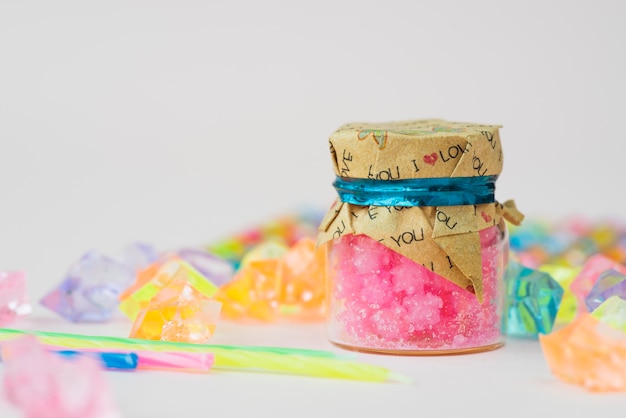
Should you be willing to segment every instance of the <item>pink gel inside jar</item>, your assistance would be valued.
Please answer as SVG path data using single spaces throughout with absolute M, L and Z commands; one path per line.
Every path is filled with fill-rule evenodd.
M 328 334 L 330 341 L 339 346 L 358 351 L 389 353 L 409 355 L 447 354 L 490 350 L 501 346 L 504 340 L 501 325 L 504 302 L 503 275 L 508 253 L 508 235 L 504 221 L 497 225 L 480 231 L 484 299 L 480 304 L 472 289 L 466 290 L 365 235 L 346 235 L 329 242 L 328 261 Z

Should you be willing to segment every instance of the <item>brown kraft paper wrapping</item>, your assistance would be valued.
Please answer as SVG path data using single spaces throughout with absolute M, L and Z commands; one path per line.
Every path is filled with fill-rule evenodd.
M 335 174 L 342 177 L 384 180 L 447 177 L 497 176 L 502 171 L 502 153 L 499 134 L 500 126 L 471 124 L 432 119 L 378 124 L 351 124 L 343 126 L 330 136 L 330 147 Z M 498 224 L 502 217 L 514 224 L 519 224 L 523 218 L 513 201 L 475 205 L 428 207 L 362 206 L 337 201 L 322 220 L 318 242 L 322 243 L 349 234 L 365 234 L 476 295 L 482 303 L 482 263 L 479 231 Z

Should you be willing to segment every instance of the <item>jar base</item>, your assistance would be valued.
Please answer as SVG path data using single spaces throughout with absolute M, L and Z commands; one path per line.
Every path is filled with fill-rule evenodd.
M 402 356 L 438 356 L 455 355 L 470 354 L 491 351 L 500 348 L 504 345 L 504 341 L 484 346 L 476 347 L 454 349 L 436 350 L 399 350 L 359 347 L 331 341 L 331 343 L 340 348 L 353 351 L 371 354 L 378 354 Z

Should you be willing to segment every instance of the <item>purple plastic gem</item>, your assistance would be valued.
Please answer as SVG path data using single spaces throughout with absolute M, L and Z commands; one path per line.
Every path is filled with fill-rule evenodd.
M 141 242 L 135 242 L 128 245 L 123 251 L 120 260 L 122 263 L 137 271 L 146 267 L 156 261 L 159 255 L 155 248 L 148 244 Z
M 234 274 L 234 268 L 232 264 L 226 260 L 202 249 L 190 248 L 184 248 L 176 252 L 178 256 L 190 264 L 210 281 L 216 285 L 220 286 L 230 281 Z
M 94 251 L 87 253 L 74 265 L 70 268 L 65 279 L 54 289 L 41 299 L 40 303 L 70 321 L 75 322 L 104 322 L 110 319 L 117 307 L 119 302 L 118 296 L 135 281 L 135 271 L 127 266 Z
M 20 271 L 8 272 L 0 271 L 0 326 L 4 326 L 14 321 L 17 317 L 29 314 L 32 308 L 27 299 L 26 284 L 26 274 Z
M 601 273 L 585 299 L 585 303 L 589 311 L 592 312 L 604 302 L 612 296 L 617 296 L 626 301 L 626 275 L 612 269 L 610 269 Z

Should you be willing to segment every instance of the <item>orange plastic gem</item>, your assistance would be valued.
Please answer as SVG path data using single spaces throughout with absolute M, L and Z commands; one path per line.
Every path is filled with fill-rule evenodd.
M 305 237 L 296 242 L 280 260 L 278 276 L 281 280 L 281 296 L 280 303 L 282 312 L 295 318 L 303 320 L 322 320 L 325 312 L 325 284 L 324 280 L 326 255 L 325 251 L 326 246 L 317 247 L 313 239 Z
M 626 391 L 626 333 L 598 320 L 590 314 L 584 313 L 561 330 L 545 335 L 538 335 L 547 362 L 554 375 L 567 382 L 581 386 L 587 390 L 595 392 Z
M 276 275 L 279 261 L 274 259 L 252 261 L 243 266 L 231 281 L 221 287 L 215 295 L 215 299 L 223 303 L 222 315 L 226 318 L 235 319 L 253 318 L 263 321 L 273 321 L 276 316 L 280 287 Z
M 159 294 L 161 290 L 167 286 L 173 281 L 178 280 L 187 283 L 201 294 L 208 298 L 212 298 L 218 287 L 200 273 L 188 263 L 176 257 L 171 257 L 161 265 L 157 269 L 156 273 L 124 299 L 119 305 L 119 310 L 125 314 L 130 320 L 135 320 L 140 311 L 146 309 L 153 298 Z M 139 281 L 136 285 L 140 285 Z
M 281 317 L 302 320 L 322 320 L 324 315 L 325 289 L 324 279 L 325 269 L 325 246 L 318 248 L 312 238 L 303 237 L 292 246 L 284 249 L 276 244 L 268 243 L 262 244 L 245 255 L 240 269 L 232 280 L 219 289 L 214 298 L 223 303 L 222 314 L 224 318 L 241 320 L 252 319 L 268 322 L 274 321 Z
M 198 291 L 185 280 L 175 278 L 162 288 L 150 301 L 147 307 L 141 310 L 136 318 L 129 337 L 142 339 L 198 343 L 206 343 L 214 333 L 216 323 L 219 318 L 221 303 L 208 298 Z
M 165 260 L 158 260 L 144 268 L 140 270 L 136 273 L 135 283 L 129 287 L 119 296 L 119 300 L 122 301 L 126 299 L 142 287 L 155 276 Z

